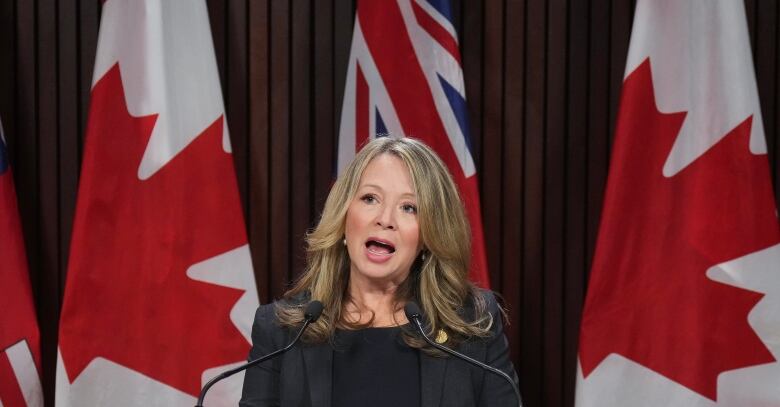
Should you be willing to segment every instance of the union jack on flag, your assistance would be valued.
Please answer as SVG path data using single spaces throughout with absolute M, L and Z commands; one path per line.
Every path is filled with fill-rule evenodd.
M 472 156 L 464 85 L 457 34 L 454 28 L 449 0 L 405 0 L 389 1 L 361 0 L 358 4 L 349 62 L 341 121 L 337 168 L 340 173 L 368 139 L 387 134 L 412 136 L 423 141 L 434 149 L 447 165 L 461 193 L 471 225 L 472 233 L 472 261 L 470 274 L 473 281 L 481 287 L 489 287 L 475 165 Z

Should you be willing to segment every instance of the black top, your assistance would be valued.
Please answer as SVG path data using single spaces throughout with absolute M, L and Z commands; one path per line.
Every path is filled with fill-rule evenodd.
M 400 406 L 417 407 L 421 406 L 420 379 L 420 364 L 418 351 L 402 342 L 400 326 L 399 327 L 369 328 L 358 330 L 337 330 L 333 360 L 333 376 L 332 407 L 396 407 Z
M 301 343 L 280 356 L 249 368 L 245 373 L 242 397 L 239 406 L 244 407 L 334 407 L 334 358 L 336 354 L 330 340 L 322 343 L 312 344 Z M 499 377 L 451 357 L 437 357 L 418 351 L 419 365 L 419 382 L 412 380 L 412 385 L 419 383 L 419 390 L 409 390 L 420 395 L 419 407 L 518 407 L 515 395 L 510 386 Z M 509 357 L 509 346 L 504 334 L 501 312 L 494 296 L 490 291 L 480 290 L 476 294 L 484 299 L 494 322 L 487 338 L 470 338 L 454 348 L 472 358 L 498 368 L 511 376 L 517 383 L 517 377 Z M 256 313 L 252 333 L 253 345 L 249 359 L 255 359 L 289 345 L 298 329 L 281 327 L 276 314 L 277 302 L 260 305 Z M 463 303 L 463 314 L 466 321 L 476 318 L 472 298 Z M 309 301 L 308 297 L 302 297 L 301 305 Z

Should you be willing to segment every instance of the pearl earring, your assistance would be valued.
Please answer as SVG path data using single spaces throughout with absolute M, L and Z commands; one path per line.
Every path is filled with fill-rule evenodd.
M 344 246 L 347 246 L 347 241 L 345 237 L 342 242 Z

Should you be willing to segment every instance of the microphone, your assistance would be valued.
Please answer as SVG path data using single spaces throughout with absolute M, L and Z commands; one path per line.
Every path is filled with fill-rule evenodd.
M 203 401 L 208 390 L 219 381 L 267 360 L 271 359 L 290 350 L 298 341 L 309 324 L 316 322 L 323 310 L 323 305 L 320 301 L 314 300 L 309 303 L 306 308 L 304 314 L 304 321 L 302 326 L 297 333 L 294 339 L 285 347 L 253 360 L 235 368 L 226 371 L 213 378 L 203 386 L 195 407 L 203 407 Z
M 518 407 L 522 407 L 522 401 L 519 390 L 512 378 L 504 372 L 500 370 L 435 342 L 427 336 L 421 322 L 422 317 L 422 313 L 418 305 L 414 302 L 408 302 L 404 308 L 405 313 L 408 320 L 413 322 L 413 324 L 426 342 L 433 347 L 467 362 L 497 375 L 508 381 L 514 391 L 518 403 Z

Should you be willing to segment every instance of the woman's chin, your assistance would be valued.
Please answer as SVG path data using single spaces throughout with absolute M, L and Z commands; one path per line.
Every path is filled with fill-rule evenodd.
M 359 265 L 353 265 L 352 270 L 352 277 L 362 279 L 369 282 L 385 283 L 390 282 L 395 282 L 400 284 L 408 275 L 408 270 L 405 272 L 397 268 L 392 266 L 389 262 L 377 264 L 372 262 L 365 262 L 368 264 L 357 266 Z

